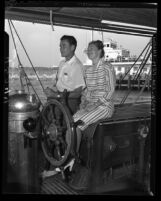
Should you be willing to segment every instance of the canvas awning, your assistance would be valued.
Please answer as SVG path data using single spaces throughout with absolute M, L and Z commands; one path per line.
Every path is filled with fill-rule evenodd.
M 5 10 L 5 18 L 8 19 L 25 21 L 29 22 L 38 23 L 50 24 L 69 27 L 87 29 L 110 32 L 127 34 L 148 35 L 152 35 L 156 32 L 157 28 L 157 4 L 130 4 L 128 7 L 122 4 L 115 5 L 108 3 L 100 3 L 98 4 L 93 4 L 90 8 L 90 4 L 78 6 L 62 6 L 62 4 L 58 4 L 58 6 L 53 7 L 47 6 L 49 7 L 19 7 L 7 6 Z M 127 23 L 132 24 L 127 26 Z M 126 23 L 126 24 L 119 24 L 121 23 Z M 105 21 L 105 23 L 101 22 Z

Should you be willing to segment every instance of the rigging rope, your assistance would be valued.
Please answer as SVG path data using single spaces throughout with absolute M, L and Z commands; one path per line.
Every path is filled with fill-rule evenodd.
M 152 51 L 151 49 L 149 55 L 148 52 L 150 48 L 151 48 L 150 43 L 146 53 L 145 54 L 141 64 L 140 63 L 140 68 L 138 68 L 137 72 L 133 79 L 133 80 L 137 80 L 141 73 L 150 55 Z M 148 54 L 148 56 L 146 55 Z M 146 57 L 147 56 L 147 59 Z M 146 59 L 145 60 L 145 58 L 146 58 Z
M 136 60 L 130 68 L 121 79 L 120 81 L 121 81 L 125 78 L 132 68 L 136 63 L 139 59 L 148 46 L 151 44 L 152 39 L 150 39 L 150 40 L 146 46 L 140 54 Z
M 27 88 L 29 83 L 30 85 L 31 86 L 39 101 L 43 108 L 43 105 L 39 97 L 34 88 L 27 75 L 24 70 L 22 65 L 20 61 L 20 56 L 19 58 L 18 51 L 17 50 L 15 41 L 13 35 L 10 23 L 9 19 L 8 22 L 10 27 L 11 33 L 13 39 L 16 52 L 17 56 L 20 66 L 18 67 L 22 66 L 21 67 L 23 70 L 23 72 L 25 76 L 27 86 Z M 12 26 L 13 26 L 13 25 L 11 22 Z M 17 34 L 17 33 L 15 30 L 16 34 Z M 28 80 L 28 84 L 27 82 Z M 19 39 L 20 41 L 20 38 Z M 29 88 L 28 89 L 29 91 Z
M 12 39 L 14 44 L 15 52 L 16 50 L 16 55 L 18 59 L 19 66 L 22 66 L 20 60 L 17 49 L 14 37 L 13 38 L 13 34 L 11 26 L 9 20 L 8 21 L 11 33 Z M 24 90 L 23 82 L 22 81 L 22 77 L 20 76 L 21 89 Z M 28 92 L 29 92 L 29 91 L 28 90 Z
M 127 95 L 126 93 L 122 100 L 120 104 L 120 105 L 124 104 L 124 103 L 126 100 L 128 96 L 132 90 L 133 89 L 129 89 L 127 93 Z M 148 56 L 149 56 L 150 56 L 151 52 L 150 52 Z M 148 58 L 147 56 L 146 62 L 148 59 Z M 137 79 L 133 80 L 133 81 L 137 81 L 135 80 Z M 144 66 L 146 64 L 145 62 Z
M 135 104 L 143 92 L 146 86 L 150 80 L 151 69 L 150 69 L 147 76 L 144 84 L 140 92 L 136 98 L 133 104 Z
M 27 58 L 28 58 L 33 69 L 36 75 L 43 90 L 44 93 L 44 88 L 38 75 L 37 74 L 37 73 L 31 61 L 25 48 L 16 30 L 14 26 L 12 21 L 10 20 L 13 27 L 16 33 L 23 48 L 26 54 Z
M 136 81 L 141 73 L 146 63 L 149 58 L 149 57 L 151 54 L 152 50 L 151 49 L 146 59 L 145 60 L 144 65 L 143 63 L 142 67 L 139 68 L 140 73 L 139 71 L 138 75 L 136 74 L 138 76 L 133 77 L 135 78 L 137 78 L 132 80 L 132 81 Z M 130 88 L 127 93 L 126 95 L 125 93 L 125 95 L 121 101 L 120 105 L 124 104 L 124 103 L 126 100 L 128 96 L 132 90 Z M 147 52 L 146 52 L 145 56 L 146 56 L 148 51 L 149 51 L 149 47 Z M 150 43 L 148 44 L 150 45 Z M 150 47 L 152 46 L 148 46 Z

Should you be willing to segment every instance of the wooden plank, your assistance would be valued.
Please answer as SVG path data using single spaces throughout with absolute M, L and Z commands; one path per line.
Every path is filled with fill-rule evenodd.
M 59 174 L 57 175 L 56 175 L 46 178 L 42 183 L 41 190 L 41 194 L 70 194 L 68 195 L 72 194 L 73 196 L 73 194 L 78 195 L 79 193 L 75 191 L 69 186 L 68 185 L 68 184 L 63 181 L 61 175 Z

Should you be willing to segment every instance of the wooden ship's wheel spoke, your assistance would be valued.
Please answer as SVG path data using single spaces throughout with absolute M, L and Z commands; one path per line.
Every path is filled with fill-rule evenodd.
M 42 148 L 46 159 L 53 165 L 57 167 L 65 165 L 68 161 L 69 160 L 73 150 L 74 138 L 77 135 L 74 135 L 73 120 L 66 106 L 60 102 L 54 99 L 48 101 L 44 107 L 41 114 L 42 116 L 42 125 L 41 142 Z

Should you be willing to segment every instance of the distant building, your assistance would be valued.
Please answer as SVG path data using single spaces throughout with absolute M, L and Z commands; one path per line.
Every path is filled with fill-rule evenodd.
M 130 56 L 130 51 L 126 49 L 120 47 L 119 49 L 117 43 L 118 42 L 116 42 L 111 39 L 108 40 L 108 41 L 104 43 L 105 59 L 109 61 L 118 61 L 129 60 Z
M 104 42 L 105 60 L 106 60 L 112 63 L 117 77 L 118 79 L 120 76 L 121 75 L 125 75 L 126 72 L 129 71 L 128 75 L 134 76 L 134 75 L 138 73 L 140 64 L 142 63 L 143 57 L 143 56 L 137 61 L 130 71 L 129 70 L 133 64 L 137 59 L 137 56 L 135 55 L 130 55 L 130 51 L 121 47 L 121 46 L 118 48 L 117 42 L 111 39 L 109 39 L 105 42 Z M 150 57 L 145 66 L 141 74 L 142 79 L 143 78 L 148 74 L 150 69 L 151 69 L 151 59 Z M 85 66 L 92 65 L 92 61 L 87 58 L 89 57 L 86 57 L 86 61 L 84 64 Z M 83 51 L 86 52 L 86 51 L 87 50 Z

